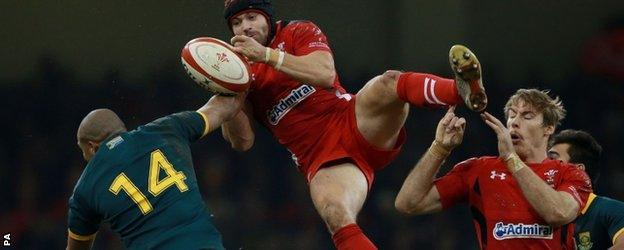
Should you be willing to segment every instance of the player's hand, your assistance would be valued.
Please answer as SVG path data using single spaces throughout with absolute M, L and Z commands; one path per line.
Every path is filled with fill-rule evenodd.
M 247 95 L 247 92 L 243 92 L 238 94 L 234 96 L 227 96 L 215 95 L 208 100 L 208 105 L 215 108 L 219 110 L 219 113 L 222 117 L 225 122 L 233 118 L 241 109 L 245 103 L 245 99 Z
M 250 37 L 242 35 L 237 35 L 231 38 L 231 42 L 234 51 L 243 55 L 249 60 L 253 62 L 265 62 L 266 52 L 266 47 L 257 42 L 256 40 Z
M 514 149 L 510 133 L 506 126 L 502 124 L 502 122 L 487 112 L 484 112 L 480 115 L 487 125 L 493 129 L 497 136 L 498 141 L 498 145 L 499 155 L 501 158 L 506 159 L 510 154 L 515 153 L 515 149 Z
M 447 150 L 450 151 L 457 146 L 461 144 L 463 137 L 465 129 L 466 122 L 464 118 L 455 116 L 454 112 L 455 106 L 451 106 L 448 110 L 445 115 L 440 121 L 437 126 L 435 139 L 439 144 L 441 146 Z

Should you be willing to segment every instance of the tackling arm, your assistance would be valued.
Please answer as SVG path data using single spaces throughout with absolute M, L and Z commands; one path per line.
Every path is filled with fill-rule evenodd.
M 222 126 L 222 134 L 225 140 L 231 143 L 232 148 L 238 151 L 247 151 L 253 146 L 254 142 L 255 136 L 251 119 L 252 115 L 252 105 L 247 101 L 242 110 L 237 113 L 230 121 L 225 122 Z
M 235 116 L 240 110 L 242 106 L 245 101 L 246 93 L 241 93 L 236 96 L 232 97 L 215 95 L 203 106 L 197 110 L 205 118 L 206 122 L 207 129 L 205 130 L 204 135 L 209 133 L 220 127 L 224 123 L 235 117 Z

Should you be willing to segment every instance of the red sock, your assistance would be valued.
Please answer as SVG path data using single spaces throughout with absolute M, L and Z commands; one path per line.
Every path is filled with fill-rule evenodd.
M 397 93 L 399 98 L 413 105 L 424 107 L 445 107 L 451 105 L 456 105 L 464 102 L 463 101 L 457 91 L 454 80 L 452 79 L 442 78 L 434 75 L 428 74 L 409 72 L 405 72 L 400 75 L 397 85 Z
M 335 245 L 338 250 L 377 250 L 378 248 L 365 236 L 357 224 L 350 224 L 343 227 L 336 231 L 332 237 Z

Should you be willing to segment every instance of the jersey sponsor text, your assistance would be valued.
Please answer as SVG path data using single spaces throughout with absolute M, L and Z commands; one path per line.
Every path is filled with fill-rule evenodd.
M 307 85 L 303 85 L 298 88 L 292 90 L 290 94 L 280 100 L 272 109 L 267 112 L 268 120 L 271 125 L 277 125 L 279 122 L 292 108 L 305 99 L 316 91 L 314 87 Z
M 536 224 L 530 224 L 516 223 L 518 224 L 511 223 L 505 224 L 502 222 L 497 222 L 492 232 L 495 239 L 499 240 L 503 240 L 515 238 L 526 238 L 549 239 L 553 239 L 553 230 L 551 226 Z

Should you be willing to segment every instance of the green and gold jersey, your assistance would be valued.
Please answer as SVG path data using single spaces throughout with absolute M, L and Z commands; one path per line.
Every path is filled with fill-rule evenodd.
M 191 156 L 190 143 L 200 138 L 208 131 L 206 118 L 200 113 L 189 111 L 169 115 L 139 127 L 135 130 L 112 136 L 101 143 L 97 152 L 87 165 L 75 187 L 74 192 L 69 201 L 69 213 L 68 220 L 69 236 L 80 241 L 94 237 L 101 222 L 109 222 L 112 230 L 119 233 L 126 247 L 130 249 L 223 249 L 220 234 L 214 226 L 210 215 L 199 191 Z
M 601 249 L 606 249 L 612 246 L 615 241 L 618 237 L 623 237 L 624 229 L 624 202 L 615 200 L 605 197 L 597 196 L 592 193 L 589 197 L 588 202 L 581 212 L 581 215 L 575 220 L 575 238 L 578 250 Z

